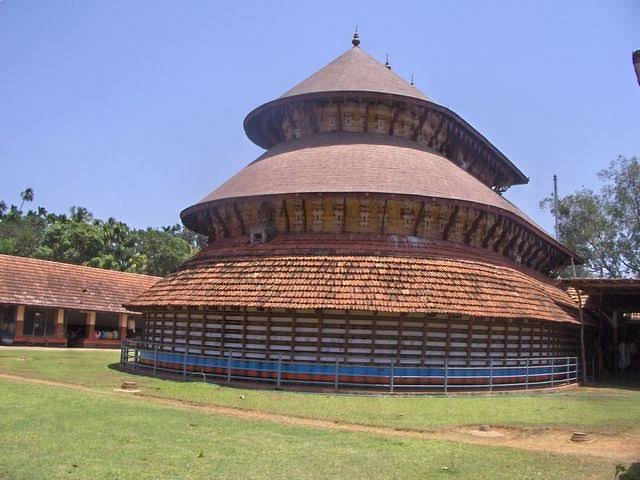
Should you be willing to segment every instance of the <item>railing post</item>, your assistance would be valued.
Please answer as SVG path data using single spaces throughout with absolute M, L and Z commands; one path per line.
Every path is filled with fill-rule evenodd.
M 554 385 L 554 381 L 555 371 L 554 373 L 555 367 L 555 359 L 553 356 L 551 359 L 551 384 L 552 388 Z
M 529 374 L 530 370 L 529 368 L 530 364 L 530 360 L 528 357 L 526 360 L 526 365 L 525 384 L 525 390 L 527 390 L 529 385 Z
M 139 353 L 137 341 L 134 346 L 134 366 L 133 370 L 136 371 L 137 369 Z
M 492 392 L 493 388 L 493 358 L 491 357 L 489 357 L 489 392 Z
M 232 352 L 228 351 L 230 352 L 227 352 L 227 383 L 230 383 L 231 381 L 231 366 Z
M 340 363 L 339 358 L 336 358 L 335 370 L 334 387 L 335 390 L 338 390 L 339 386 L 339 373 Z
M 395 359 L 391 361 L 390 370 L 390 380 L 389 378 L 390 392 L 393 393 L 394 391 L 394 385 L 395 365 Z
M 185 348 L 183 354 L 183 372 L 182 370 L 183 381 L 186 380 L 187 364 L 187 354 L 188 348 L 185 344 Z
M 570 357 L 566 357 L 566 367 L 565 371 L 566 377 L 566 383 L 569 383 L 570 381 L 570 373 L 569 373 L 571 369 L 570 366 Z
M 157 344 L 154 344 L 154 352 L 153 371 L 153 375 L 156 376 L 157 372 L 157 352 L 158 348 Z
M 282 367 L 282 354 L 280 354 L 278 358 L 277 367 L 277 389 L 279 389 L 281 385 Z
M 444 390 L 446 396 L 448 393 L 448 358 L 445 358 L 444 367 Z

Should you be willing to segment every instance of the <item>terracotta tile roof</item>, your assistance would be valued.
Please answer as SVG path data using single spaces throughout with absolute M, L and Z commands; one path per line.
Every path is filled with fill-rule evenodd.
M 334 254 L 348 250 L 338 245 L 332 254 L 322 254 L 331 250 L 331 241 L 325 244 L 316 237 L 316 246 L 307 245 L 308 253 L 303 255 L 300 250 L 287 253 L 283 244 L 272 246 L 273 250 L 230 245 L 225 249 L 205 249 L 181 270 L 166 277 L 132 302 L 130 306 L 137 309 L 225 306 L 239 306 L 306 309 L 327 308 L 374 311 L 455 314 L 479 317 L 524 318 L 564 322 L 577 322 L 563 307 L 572 305 L 571 299 L 563 291 L 544 281 L 509 267 L 473 258 L 470 248 L 462 255 L 455 249 L 448 251 L 444 243 L 431 248 L 425 244 L 420 253 L 406 245 L 401 245 L 396 255 L 391 256 L 378 244 L 378 254 Z M 290 238 L 291 244 L 305 245 L 300 238 Z
M 333 133 L 303 138 L 277 145 L 257 159 L 200 201 L 199 204 L 227 198 L 292 193 L 380 193 L 413 195 L 463 200 L 496 207 L 515 214 L 542 231 L 527 215 L 503 197 L 497 194 L 473 176 L 434 151 L 403 138 L 369 134 Z
M 157 282 L 160 277 L 121 272 L 29 258 L 5 255 L 0 255 L 0 303 L 62 308 L 126 313 L 128 311 L 121 304 L 134 298 Z
M 426 96 L 415 87 L 411 85 L 405 80 L 360 48 L 356 47 L 349 50 L 326 66 L 309 77 L 285 93 L 280 98 L 290 97 L 303 94 L 322 92 L 351 91 L 376 92 L 400 95 L 428 100 Z

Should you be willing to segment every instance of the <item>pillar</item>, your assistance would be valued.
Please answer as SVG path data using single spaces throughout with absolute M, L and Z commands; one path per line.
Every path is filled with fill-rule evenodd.
M 55 337 L 62 338 L 65 336 L 64 327 L 64 320 L 65 310 L 60 308 L 61 309 L 57 309 L 56 316 L 56 320 Z
M 126 338 L 127 331 L 128 315 L 122 312 L 119 316 L 119 338 L 122 340 Z
M 85 338 L 89 340 L 95 340 L 95 329 L 96 311 L 91 311 L 86 313 L 86 333 Z
M 618 346 L 619 342 L 618 319 L 618 311 L 613 309 L 612 316 L 612 331 L 613 353 L 613 359 L 614 363 L 612 371 L 619 372 L 619 360 L 618 362 L 619 357 Z
M 15 337 L 24 336 L 24 323 L 25 305 L 18 305 L 16 309 L 16 314 Z

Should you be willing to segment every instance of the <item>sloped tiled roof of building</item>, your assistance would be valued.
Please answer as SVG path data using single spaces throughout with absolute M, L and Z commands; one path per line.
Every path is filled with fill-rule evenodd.
M 379 193 L 412 195 L 463 200 L 499 208 L 511 212 L 541 230 L 527 215 L 503 197 L 497 194 L 477 179 L 433 150 L 402 138 L 365 134 L 343 133 L 330 133 L 291 141 L 277 145 L 235 175 L 193 207 L 212 201 L 229 198 L 291 193 Z
M 139 295 L 157 282 L 159 277 L 114 271 L 50 261 L 6 255 L 0 255 L 0 303 L 29 305 L 36 306 L 124 313 L 129 312 L 122 305 Z
M 285 93 L 280 98 L 312 93 L 344 91 L 346 92 L 361 91 L 400 95 L 425 100 L 429 99 L 415 87 L 394 72 L 383 65 L 358 46 L 350 49 L 327 65 Z
M 189 263 L 187 267 L 166 277 L 129 304 L 130 308 L 145 310 L 157 307 L 205 307 L 213 305 L 311 309 L 320 308 L 436 314 L 453 314 L 500 318 L 525 318 L 574 323 L 578 320 L 566 311 L 574 305 L 566 293 L 550 284 L 509 267 L 493 264 L 474 256 L 469 248 L 466 256 L 456 249 L 448 250 L 444 243 L 433 248 L 426 243 L 413 250 L 409 242 L 395 249 L 394 256 L 388 256 L 382 241 L 377 243 L 378 252 L 370 251 L 365 254 L 357 241 L 350 245 L 361 254 L 349 254 L 347 245 L 339 246 L 316 238 L 316 244 L 307 243 L 307 253 L 300 251 L 278 254 L 277 245 L 253 248 L 231 245 L 227 248 L 205 249 Z M 305 239 L 295 238 L 290 241 L 303 248 Z M 368 244 L 376 248 L 376 242 L 369 240 Z

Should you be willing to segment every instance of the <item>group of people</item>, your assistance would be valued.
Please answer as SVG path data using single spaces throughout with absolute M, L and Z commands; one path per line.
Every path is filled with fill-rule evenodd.
M 98 340 L 117 340 L 121 338 L 117 329 L 109 330 L 102 330 L 96 329 L 95 332 L 95 339 Z
M 118 329 L 107 329 L 97 328 L 94 333 L 94 340 L 109 339 L 117 340 L 121 338 Z M 86 326 L 82 325 L 72 325 L 67 327 L 67 338 L 72 339 L 82 339 L 86 338 Z

